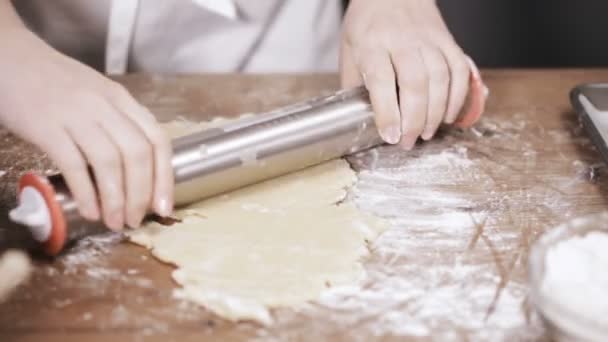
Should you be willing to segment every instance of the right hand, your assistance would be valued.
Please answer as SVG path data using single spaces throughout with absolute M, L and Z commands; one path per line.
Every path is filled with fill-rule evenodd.
M 441 123 L 452 124 L 457 123 L 459 114 L 465 105 L 472 70 L 476 70 L 472 62 L 457 44 L 448 30 L 434 1 L 428 0 L 351 0 L 343 25 L 340 61 L 342 86 L 348 88 L 363 85 L 369 90 L 371 103 L 376 114 L 375 119 L 380 135 L 387 143 L 398 144 L 405 149 L 411 149 L 420 136 L 427 141 L 435 135 Z M 400 91 L 394 91 L 397 84 Z M 478 78 L 481 86 L 480 76 L 473 74 Z
M 63 174 L 82 216 L 90 220 L 102 220 L 110 229 L 119 230 L 126 224 L 132 227 L 138 227 L 149 208 L 162 216 L 170 215 L 173 204 L 173 172 L 171 166 L 171 147 L 169 139 L 161 129 L 152 114 L 135 100 L 124 87 L 86 66 L 55 51 L 32 33 L 26 30 L 2 33 L 3 51 L 0 62 L 0 123 L 22 138 L 34 144 L 48 154 Z M 98 194 L 89 174 L 88 164 L 93 168 Z

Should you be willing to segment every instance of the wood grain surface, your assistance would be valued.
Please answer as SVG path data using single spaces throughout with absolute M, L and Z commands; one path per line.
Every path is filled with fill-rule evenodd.
M 283 309 L 275 310 L 276 326 L 262 327 L 249 322 L 235 323 L 223 321 L 204 309 L 172 298 L 171 266 L 156 261 L 142 248 L 126 243 L 95 241 L 83 244 L 54 260 L 41 256 L 25 232 L 7 221 L 7 211 L 15 205 L 15 183 L 21 173 L 31 169 L 42 171 L 52 169 L 51 163 L 38 151 L 0 127 L 0 170 L 7 172 L 0 179 L 0 251 L 10 247 L 28 248 L 35 260 L 36 270 L 32 278 L 0 307 L 0 341 L 188 341 L 293 340 L 365 341 L 374 340 L 546 340 L 546 334 L 526 298 L 526 259 L 530 248 L 541 233 L 572 217 L 604 211 L 608 204 L 608 182 L 598 154 L 582 130 L 568 100 L 568 91 L 578 83 L 608 80 L 608 70 L 486 70 L 482 74 L 491 91 L 486 117 L 471 131 L 445 129 L 431 143 L 421 143 L 414 151 L 404 152 L 392 147 L 383 147 L 351 159 L 354 168 L 362 171 L 362 191 L 376 180 L 370 169 L 397 168 L 404 163 L 410 172 L 417 171 L 415 161 L 447 151 L 467 157 L 467 174 L 450 183 L 430 177 L 416 182 L 416 189 L 431 188 L 464 198 L 469 205 L 452 209 L 456 212 L 470 214 L 471 225 L 464 230 L 449 234 L 449 221 L 408 230 L 404 254 L 386 255 L 381 244 L 371 246 L 372 254 L 364 264 L 370 273 L 382 272 L 419 286 L 424 292 L 413 296 L 394 294 L 394 299 L 376 311 L 362 308 L 357 312 L 327 307 L 298 311 Z M 132 75 L 117 79 L 164 122 L 179 116 L 195 120 L 263 111 L 338 89 L 337 75 L 206 75 L 162 76 Z M 405 231 L 409 219 L 419 213 L 403 206 L 403 217 L 389 217 L 396 230 Z M 393 181 L 403 195 L 413 190 L 414 180 L 405 178 Z M 365 203 L 365 198 L 357 198 L 361 206 L 382 215 L 385 211 Z M 463 266 L 475 271 L 460 278 L 453 268 Z M 430 310 L 429 299 L 437 299 L 440 310 Z M 437 270 L 446 270 L 444 275 L 430 277 Z M 478 298 L 483 284 L 489 292 Z M 372 280 L 367 291 L 373 293 L 375 284 Z M 439 292 L 449 288 L 457 291 Z M 415 330 L 412 322 L 421 326 Z

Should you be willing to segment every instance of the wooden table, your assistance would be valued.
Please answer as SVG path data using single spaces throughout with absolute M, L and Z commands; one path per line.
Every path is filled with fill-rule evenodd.
M 416 209 L 404 204 L 402 216 L 390 218 L 394 227 L 378 243 L 370 245 L 373 252 L 365 264 L 371 275 L 365 286 L 372 308 L 351 308 L 313 304 L 299 312 L 286 309 L 275 310 L 276 326 L 264 328 L 252 323 L 233 324 L 217 318 L 201 308 L 172 299 L 171 267 L 153 260 L 144 249 L 130 244 L 96 240 L 53 261 L 34 253 L 37 265 L 34 277 L 0 308 L 0 341 L 124 341 L 198 341 L 260 339 L 328 340 L 337 341 L 458 339 L 463 340 L 543 340 L 544 332 L 526 297 L 526 260 L 530 247 L 542 232 L 569 218 L 605 210 L 607 184 L 598 154 L 583 133 L 568 101 L 568 91 L 578 83 L 608 80 L 608 70 L 486 70 L 483 75 L 492 92 L 485 119 L 472 131 L 445 130 L 438 138 L 407 153 L 390 146 L 350 159 L 356 169 L 362 170 L 360 193 L 366 193 L 378 179 L 369 168 L 398 170 L 402 163 L 405 171 L 418 175 L 429 167 L 428 157 L 449 153 L 467 162 L 453 166 L 464 177 L 411 179 L 403 177 L 394 181 L 399 190 L 391 201 L 410 203 L 417 190 L 431 188 L 440 199 L 443 193 L 461 197 L 469 205 L 448 208 L 456 218 L 468 214 L 471 222 L 455 232 L 449 220 L 421 224 L 421 219 L 435 216 L 432 205 Z M 119 79 L 163 121 L 179 116 L 201 121 L 212 116 L 232 116 L 245 112 L 258 112 L 337 89 L 336 75 L 211 75 L 171 77 L 134 75 Z M 31 168 L 43 171 L 52 166 L 42 155 L 0 128 L 0 169 L 8 172 L 0 178 L 0 241 L 2 248 L 31 246 L 28 236 L 7 221 L 6 213 L 14 204 L 14 184 L 20 173 Z M 400 286 L 422 292 L 396 292 L 380 299 L 383 283 L 375 283 L 373 274 L 383 273 L 387 281 L 400 280 Z M 360 196 L 356 199 L 362 208 L 390 217 L 382 208 L 368 203 Z M 403 239 L 403 251 L 384 249 L 393 235 Z

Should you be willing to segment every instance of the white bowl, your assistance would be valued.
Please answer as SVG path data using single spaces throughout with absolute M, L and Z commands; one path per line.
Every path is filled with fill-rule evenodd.
M 608 212 L 575 219 L 559 226 L 544 234 L 532 247 L 528 261 L 528 276 L 531 290 L 530 299 L 537 310 L 541 315 L 552 337 L 557 341 L 582 341 L 593 342 L 608 341 L 608 326 L 601 326 L 597 322 L 581 316 L 555 298 L 545 293 L 541 289 L 545 271 L 545 257 L 549 249 L 556 244 L 577 236 L 584 236 L 589 233 L 594 232 L 608 233 Z

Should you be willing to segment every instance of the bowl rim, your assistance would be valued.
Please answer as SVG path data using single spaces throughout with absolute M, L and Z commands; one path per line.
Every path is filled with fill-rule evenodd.
M 602 225 L 597 223 L 608 222 L 608 211 L 575 218 L 559 225 L 543 234 L 532 246 L 528 259 L 528 278 L 530 289 L 530 299 L 533 305 L 545 319 L 549 321 L 553 326 L 565 331 L 568 335 L 577 336 L 591 341 L 604 340 L 608 333 L 608 328 L 575 313 L 553 297 L 545 295 L 541 289 L 545 271 L 545 257 L 549 249 L 561 242 L 566 241 L 576 236 L 583 237 L 592 232 L 600 232 L 608 234 L 608 224 Z

